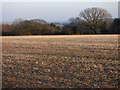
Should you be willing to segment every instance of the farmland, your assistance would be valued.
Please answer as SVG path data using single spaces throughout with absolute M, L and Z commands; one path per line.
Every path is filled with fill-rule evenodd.
M 118 44 L 118 35 L 74 35 L 66 36 L 68 35 L 64 36 L 6 36 L 1 37 L 2 39 L 2 63 L 3 61 L 2 70 L 2 82 L 3 88 L 57 88 L 79 88 L 77 87 L 84 88 L 118 88 L 118 83 L 120 80 L 119 78 L 120 64 L 118 61 L 118 51 L 119 53 Z

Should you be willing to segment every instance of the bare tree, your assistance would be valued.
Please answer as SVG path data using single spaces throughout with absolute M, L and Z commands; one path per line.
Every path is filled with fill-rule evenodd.
M 74 18 L 70 18 L 69 21 L 69 26 L 71 29 L 73 34 L 77 34 L 77 27 L 80 23 L 81 21 L 82 20 L 78 17 Z
M 13 22 L 13 24 L 18 24 L 23 21 L 25 21 L 23 19 L 19 18 L 17 20 L 16 18 Z
M 86 25 L 87 26 L 92 30 L 95 32 L 93 33 L 97 33 L 97 31 L 102 24 L 106 22 L 107 23 L 110 21 L 112 16 L 111 15 L 107 10 L 99 8 L 93 7 L 95 8 L 88 8 L 84 10 L 82 12 L 81 11 L 79 16 L 82 18 L 80 19 L 82 19 L 86 22 L 84 22 Z

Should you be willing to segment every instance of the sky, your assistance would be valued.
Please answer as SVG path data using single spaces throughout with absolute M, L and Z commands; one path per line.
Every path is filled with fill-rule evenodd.
M 118 16 L 120 19 L 120 2 L 119 0 L 118 7 Z
M 6 1 L 2 2 L 2 22 L 12 22 L 16 19 L 18 18 L 27 19 L 43 19 L 48 22 L 64 22 L 68 21 L 69 18 L 74 17 L 78 17 L 80 12 L 81 11 L 87 8 L 96 7 L 103 8 L 105 9 L 112 14 L 113 17 L 118 17 L 118 2 L 34 2 L 36 1 L 32 2 L 16 2 L 13 0 L 13 2 L 8 2 Z
M 119 0 L 0 0 L 0 1 L 5 2 L 119 2 Z

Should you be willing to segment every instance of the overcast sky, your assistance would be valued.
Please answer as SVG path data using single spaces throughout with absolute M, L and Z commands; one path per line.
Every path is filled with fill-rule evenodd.
M 112 14 L 113 17 L 118 17 L 118 3 L 116 2 L 3 2 L 2 5 L 2 21 L 5 22 L 12 22 L 14 20 L 18 18 L 27 19 L 43 19 L 47 21 L 48 22 L 66 22 L 69 18 L 74 17 L 80 16 L 79 15 L 80 11 L 81 11 L 87 8 L 96 7 L 104 8 L 105 9 Z

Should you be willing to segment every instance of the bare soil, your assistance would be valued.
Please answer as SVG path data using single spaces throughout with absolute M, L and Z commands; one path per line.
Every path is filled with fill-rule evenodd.
M 120 64 L 118 56 L 118 52 L 120 52 L 120 49 L 118 43 L 118 35 L 74 35 L 72 36 L 12 36 L 0 37 L 1 39 L 2 37 L 2 63 L 3 61 L 2 68 L 2 87 L 5 88 L 119 88 L 120 76 L 119 71 L 120 73 Z

